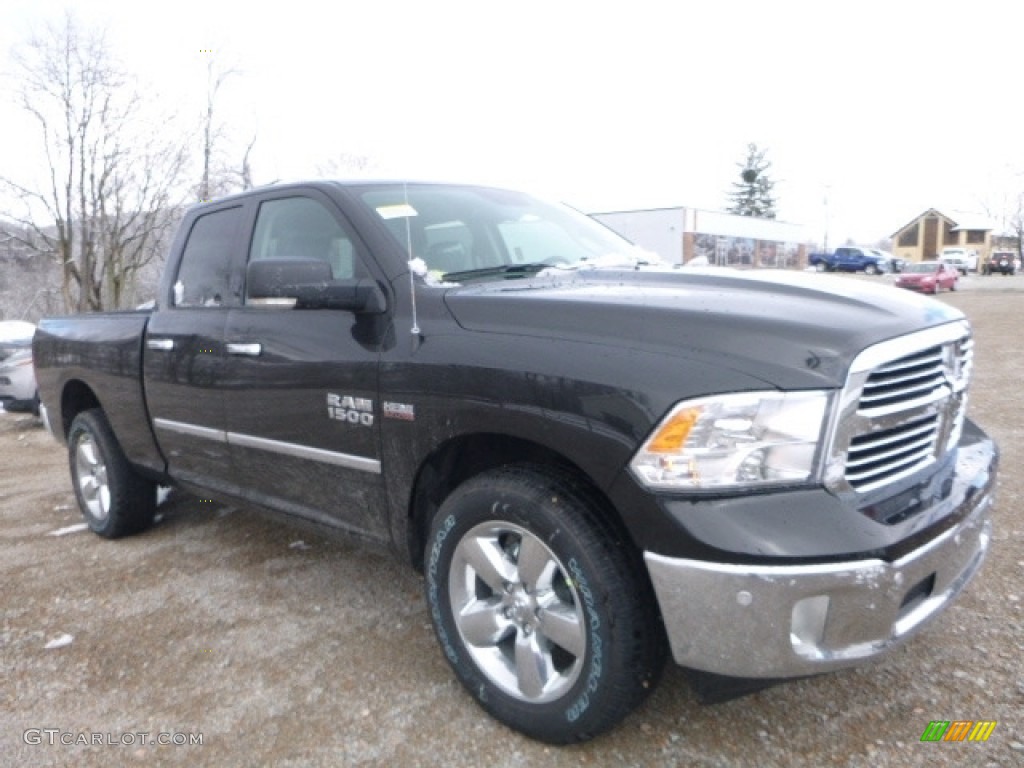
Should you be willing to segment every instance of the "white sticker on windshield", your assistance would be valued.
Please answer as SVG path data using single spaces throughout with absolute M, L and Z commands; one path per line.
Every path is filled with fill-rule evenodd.
M 411 217 L 418 216 L 417 212 L 412 206 L 407 203 L 398 204 L 376 207 L 378 213 L 383 219 L 387 220 L 396 218 Z

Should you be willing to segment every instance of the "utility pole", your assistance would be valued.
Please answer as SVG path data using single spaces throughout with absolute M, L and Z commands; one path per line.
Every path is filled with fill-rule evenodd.
M 828 246 L 830 222 L 829 217 L 829 201 L 830 185 L 827 183 L 824 187 L 824 195 L 823 202 L 824 206 L 825 222 L 824 238 L 823 249 L 825 253 L 829 253 L 829 246 Z

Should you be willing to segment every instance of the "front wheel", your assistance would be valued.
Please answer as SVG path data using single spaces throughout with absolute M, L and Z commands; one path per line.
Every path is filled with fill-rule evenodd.
M 867 275 L 874 275 L 878 274 L 879 270 L 877 266 L 873 264 L 866 265 L 864 270 Z
M 136 473 L 129 464 L 102 410 L 91 409 L 80 413 L 73 420 L 68 437 L 70 471 L 79 507 L 92 531 L 106 538 L 116 538 L 144 530 L 152 524 L 156 507 L 156 485 Z
M 581 742 L 611 728 L 637 706 L 657 683 L 666 655 L 666 639 L 658 621 L 654 596 L 635 548 L 594 512 L 597 503 L 587 490 L 569 478 L 529 467 L 508 467 L 483 473 L 457 488 L 442 505 L 432 523 L 426 557 L 427 599 L 438 640 L 457 677 L 483 708 L 500 721 L 533 738 L 552 743 Z

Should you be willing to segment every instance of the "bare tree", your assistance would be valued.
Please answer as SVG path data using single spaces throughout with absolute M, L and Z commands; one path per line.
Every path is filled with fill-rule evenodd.
M 120 306 L 140 268 L 156 255 L 154 247 L 172 221 L 185 163 L 185 140 L 176 145 L 159 137 L 167 134 L 146 121 L 141 97 L 109 52 L 102 32 L 81 27 L 69 12 L 59 24 L 49 24 L 16 53 L 18 103 L 38 126 L 44 178 L 27 181 L 0 176 L 0 185 L 17 204 L 3 212 L 18 225 L 4 232 L 40 255 L 53 255 L 59 263 L 65 309 L 77 311 L 99 310 Z
M 109 297 L 111 306 L 123 306 L 126 299 L 135 300 L 133 288 L 141 271 L 166 249 L 168 236 L 182 213 L 178 191 L 166 182 L 171 175 L 181 177 L 181 170 L 186 164 L 186 148 L 180 144 L 167 144 L 157 138 L 146 143 L 138 142 L 133 147 L 134 164 L 115 175 L 105 194 L 104 205 L 95 205 L 104 257 L 100 273 L 105 295 Z
M 323 177 L 340 177 L 364 174 L 376 168 L 376 162 L 368 155 L 356 153 L 344 152 L 317 166 L 317 172 Z
M 0 320 L 17 319 L 35 322 L 42 316 L 62 312 L 62 307 L 59 272 L 56 263 L 50 259 L 36 257 L 34 252 L 23 244 L 32 237 L 32 233 L 11 222 L 4 222 L 5 234 L 0 235 Z M 9 231 L 18 231 L 18 238 L 10 236 Z
M 1024 254 L 1024 192 L 1016 191 L 1006 191 L 997 200 L 987 203 L 983 203 L 983 207 L 990 218 L 999 225 L 1001 230 L 1000 235 L 1012 237 L 1014 249 L 1020 257 Z M 1014 179 L 1008 187 L 1010 190 L 1020 184 L 1020 180 L 1024 174 L 1015 174 Z
M 230 144 L 228 132 L 219 118 L 221 91 L 227 81 L 232 77 L 241 74 L 238 69 L 221 65 L 211 53 L 207 65 L 206 103 L 202 119 L 203 147 L 203 165 L 200 183 L 197 190 L 198 198 L 204 201 L 238 190 L 248 190 L 254 186 L 251 159 L 251 154 L 256 142 L 255 132 L 245 148 L 237 168 L 224 158 L 230 150 L 224 147 Z

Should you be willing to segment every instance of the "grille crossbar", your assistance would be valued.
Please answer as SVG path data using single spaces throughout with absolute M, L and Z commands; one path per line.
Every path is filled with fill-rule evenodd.
M 934 462 L 958 440 L 966 409 L 966 391 L 973 364 L 973 344 L 966 323 L 956 323 L 873 347 L 856 360 L 844 392 L 844 401 L 849 404 L 848 412 L 842 415 L 843 427 L 837 431 L 831 454 L 842 461 L 842 478 L 846 486 L 858 492 L 867 492 L 893 482 Z

